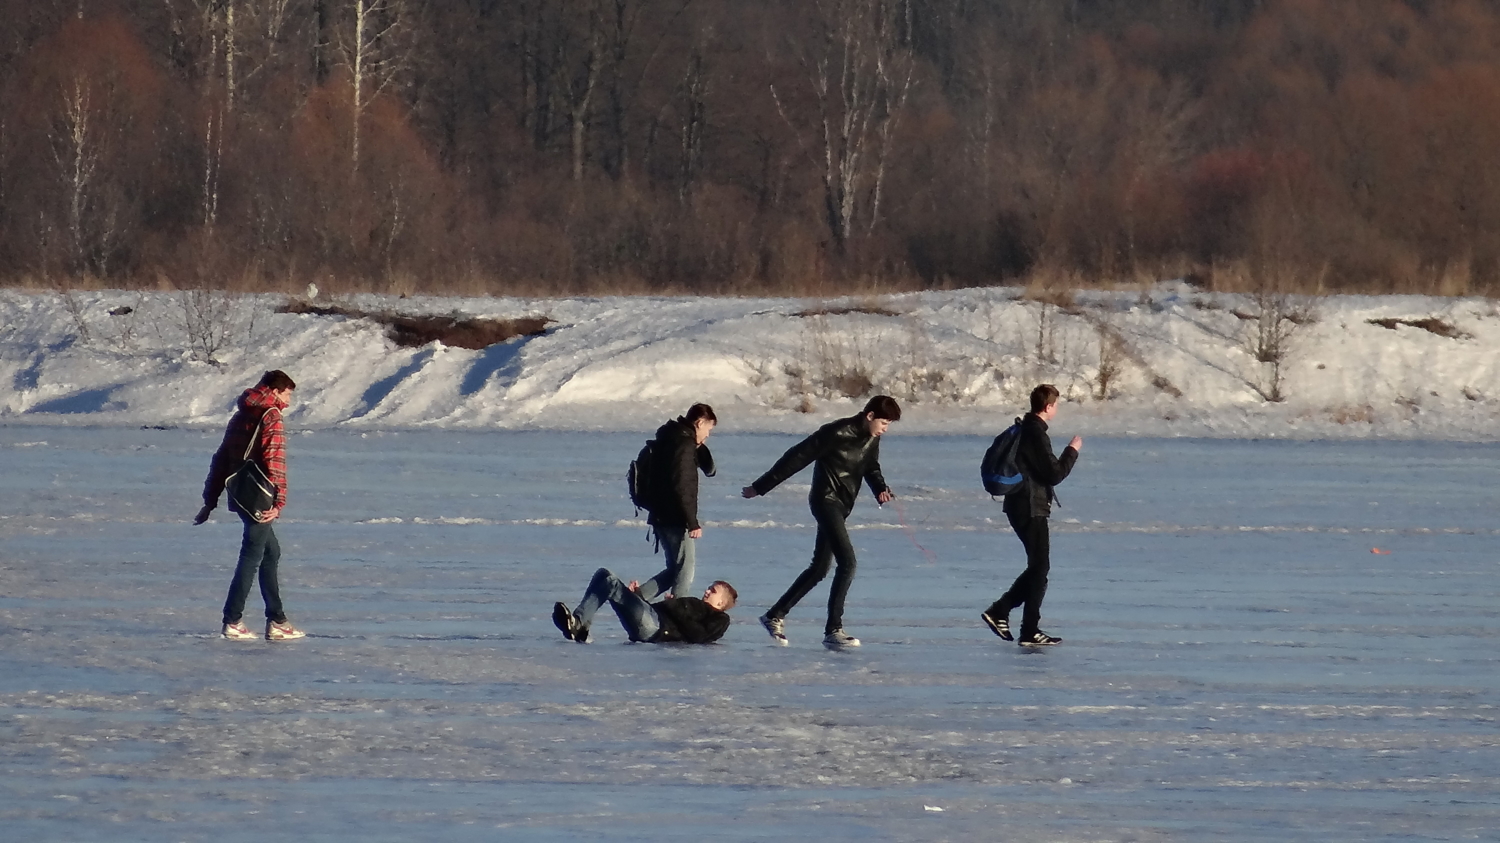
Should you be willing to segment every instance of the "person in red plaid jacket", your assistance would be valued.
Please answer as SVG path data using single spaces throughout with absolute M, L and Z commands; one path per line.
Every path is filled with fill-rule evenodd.
M 246 390 L 237 400 L 237 410 L 228 423 L 222 443 L 213 458 L 203 492 L 204 503 L 193 524 L 205 523 L 215 509 L 228 477 L 245 464 L 247 451 L 276 489 L 271 509 L 253 513 L 242 511 L 231 497 L 228 508 L 239 515 L 245 528 L 238 563 L 223 610 L 223 637 L 233 640 L 252 640 L 258 637 L 241 622 L 249 591 L 258 574 L 267 619 L 266 640 L 292 640 L 306 635 L 289 622 L 282 606 L 277 573 L 281 550 L 272 525 L 285 507 L 287 491 L 285 437 L 281 413 L 288 407 L 295 384 L 285 372 L 274 370 L 266 372 L 256 386 Z M 251 441 L 259 430 L 255 443 Z

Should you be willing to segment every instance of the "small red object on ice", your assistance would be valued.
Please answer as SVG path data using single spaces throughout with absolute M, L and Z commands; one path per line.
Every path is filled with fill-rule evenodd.
M 1389 555 L 1392 551 L 1378 548 L 1371 548 L 1371 553 L 1379 555 Z

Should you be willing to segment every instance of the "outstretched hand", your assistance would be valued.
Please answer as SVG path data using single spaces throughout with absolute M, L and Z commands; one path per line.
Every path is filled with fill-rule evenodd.
M 748 499 L 757 497 L 759 494 L 753 486 L 747 486 L 742 489 L 742 497 Z
M 205 523 L 209 518 L 214 509 L 214 506 L 205 504 L 199 511 L 194 518 L 192 523 L 196 526 Z

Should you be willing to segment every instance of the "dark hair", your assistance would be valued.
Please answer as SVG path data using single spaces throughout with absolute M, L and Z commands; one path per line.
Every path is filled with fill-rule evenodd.
M 296 385 L 292 378 L 281 370 L 269 370 L 264 373 L 258 385 L 267 387 L 273 390 L 296 390 Z
M 685 421 L 690 424 L 694 424 L 700 419 L 706 419 L 712 423 L 717 424 L 717 418 L 711 406 L 704 403 L 695 403 L 689 409 L 685 417 Z
M 710 588 L 722 585 L 730 595 L 731 599 L 729 608 L 733 608 L 737 603 L 737 591 L 732 585 L 725 581 L 721 580 L 717 580 L 711 584 Z
M 892 421 L 899 421 L 901 417 L 901 410 L 896 400 L 890 396 L 878 395 L 868 401 L 862 413 L 874 413 L 874 418 Z
M 1047 407 L 1057 402 L 1060 396 L 1058 389 L 1050 384 L 1041 384 L 1034 388 L 1030 395 L 1030 408 L 1033 413 L 1043 412 Z

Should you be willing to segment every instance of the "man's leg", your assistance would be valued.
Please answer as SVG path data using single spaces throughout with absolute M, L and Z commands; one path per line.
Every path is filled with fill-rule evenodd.
M 611 594 L 610 603 L 627 635 L 632 642 L 646 642 L 660 630 L 660 621 L 655 609 L 649 602 L 627 588 L 620 586 L 617 591 Z
M 279 623 L 287 622 L 279 592 L 279 584 L 278 573 L 280 554 L 279 541 L 274 533 L 272 522 L 257 526 L 263 527 L 266 535 L 263 554 L 259 568 L 259 581 L 260 589 L 265 605 L 266 619 Z
M 585 592 L 583 599 L 573 613 L 581 629 L 587 630 L 599 608 L 606 602 L 612 606 L 631 640 L 645 640 L 655 633 L 659 627 L 655 611 L 648 602 L 629 590 L 625 583 L 607 569 L 600 568 L 596 572 Z
M 1000 602 L 1007 610 L 1017 605 L 1024 605 L 1020 637 L 1024 641 L 1038 631 L 1041 613 L 1041 606 L 1047 590 L 1050 570 L 1050 538 L 1048 518 L 1016 514 L 1010 514 L 1010 521 L 1025 549 L 1027 557 L 1027 569 L 1020 575 Z
M 775 620 L 783 619 L 827 574 L 834 557 L 834 552 L 823 525 L 820 517 L 812 562 L 797 578 L 789 588 L 767 613 L 766 617 Z M 818 518 L 818 514 L 815 508 L 813 515 Z
M 825 635 L 842 628 L 842 621 L 845 599 L 856 573 L 856 556 L 846 528 L 846 513 L 829 506 L 814 515 L 818 520 L 820 541 L 825 541 L 836 563 L 836 567 L 830 590 Z
M 223 610 L 223 623 L 228 624 L 238 623 L 242 618 L 245 605 L 252 584 L 266 552 L 267 537 L 271 535 L 269 524 L 261 524 L 241 513 L 244 528 L 239 558 Z
M 661 594 L 670 592 L 674 597 L 688 596 L 695 573 L 695 543 L 685 527 L 658 527 L 652 528 L 666 558 L 665 569 L 641 584 L 637 593 L 649 602 Z
M 623 584 L 608 569 L 600 568 L 596 572 L 586 589 L 582 599 L 572 613 L 582 629 L 586 630 L 590 627 L 593 617 L 604 603 L 609 602 L 610 596 L 616 588 L 624 588 Z

